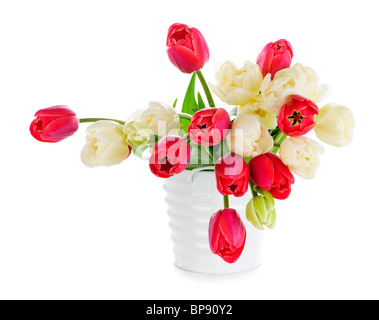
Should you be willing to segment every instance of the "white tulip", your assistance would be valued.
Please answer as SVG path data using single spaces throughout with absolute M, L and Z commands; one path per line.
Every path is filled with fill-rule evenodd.
M 282 144 L 280 148 L 279 154 L 280 158 L 290 169 L 293 172 L 299 176 L 306 179 L 312 179 L 315 175 L 320 163 L 320 159 L 319 154 L 323 154 L 324 150 L 322 146 L 316 142 L 310 139 L 303 136 L 296 137 L 290 137 L 285 140 Z
M 346 107 L 339 105 L 334 104 L 329 104 L 323 107 L 319 110 L 319 114 L 316 118 L 317 123 L 314 129 L 317 136 L 320 140 L 330 145 L 339 147 L 347 145 L 351 143 L 353 139 L 353 130 L 355 125 L 353 113 Z
M 257 96 L 254 102 L 261 109 L 277 115 L 281 107 L 290 101 L 290 95 L 300 95 L 316 103 L 318 103 L 330 94 L 330 90 L 328 86 L 324 85 L 320 85 L 318 77 L 314 70 L 310 67 L 306 67 L 301 64 L 297 64 L 292 67 L 284 69 L 277 72 L 272 82 L 270 76 L 266 76 L 261 87 L 261 94 Z
M 81 153 L 82 162 L 88 167 L 105 166 L 110 166 L 119 164 L 129 156 L 130 152 L 130 148 L 125 141 L 124 126 L 112 121 L 107 121 L 99 121 L 91 125 L 87 129 L 87 135 L 86 140 L 87 142 Z
M 259 155 L 263 153 L 269 152 L 273 147 L 273 139 L 266 128 L 261 124 L 256 116 L 249 114 L 244 114 L 238 117 L 232 124 L 231 131 L 227 137 L 227 141 L 228 147 L 232 152 L 245 157 L 254 157 Z
M 145 122 L 150 130 L 157 136 L 162 137 L 167 135 L 174 130 L 180 130 L 180 122 L 179 117 L 174 108 L 164 103 L 158 102 L 150 102 L 149 107 L 136 115 L 136 120 L 140 120 Z
M 236 105 L 236 106 L 245 104 L 255 97 L 259 93 L 263 78 L 259 66 L 247 61 L 246 61 L 241 69 L 238 69 L 233 63 L 228 61 L 222 65 L 216 76 L 217 82 L 217 86 L 210 84 L 213 92 L 223 101 L 230 105 Z

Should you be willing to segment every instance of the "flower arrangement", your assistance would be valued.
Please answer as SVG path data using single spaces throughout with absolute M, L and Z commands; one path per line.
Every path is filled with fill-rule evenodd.
M 210 250 L 228 263 L 236 263 L 244 249 L 246 237 L 246 228 L 238 212 L 229 206 L 229 196 L 242 197 L 250 190 L 252 198 L 246 205 L 246 216 L 253 226 L 261 230 L 274 228 L 276 223 L 275 199 L 284 200 L 291 195 L 291 187 L 295 182 L 294 174 L 306 179 L 313 179 L 319 164 L 323 146 L 304 135 L 313 130 L 322 142 L 339 147 L 347 145 L 352 141 L 354 118 L 352 112 L 346 107 L 332 103 L 319 107 L 320 102 L 327 96 L 330 90 L 327 86 L 321 85 L 314 70 L 301 64 L 292 65 L 293 49 L 289 41 L 281 40 L 267 44 L 257 58 L 256 64 L 246 61 L 240 69 L 231 62 L 224 63 L 216 73 L 216 84 L 207 84 L 201 70 L 210 57 L 207 43 L 200 31 L 183 24 L 174 24 L 169 29 L 167 39 L 167 52 L 169 59 L 181 72 L 192 75 L 180 112 L 176 110 L 178 99 L 173 106 L 158 102 L 150 102 L 147 108 L 139 110 L 126 121 L 101 118 L 78 118 L 75 113 L 66 106 L 56 106 L 38 111 L 30 126 L 31 136 L 42 142 L 55 143 L 67 138 L 77 131 L 80 123 L 93 123 L 87 129 L 86 143 L 81 154 L 82 162 L 89 167 L 117 165 L 126 160 L 132 153 L 139 158 L 149 160 L 150 171 L 159 178 L 169 178 L 184 171 L 197 169 L 214 171 L 218 191 L 224 196 L 224 207 L 214 214 L 210 211 L 209 234 Z M 206 99 L 194 90 L 197 78 L 203 87 Z M 217 108 L 210 91 L 218 96 L 225 105 Z

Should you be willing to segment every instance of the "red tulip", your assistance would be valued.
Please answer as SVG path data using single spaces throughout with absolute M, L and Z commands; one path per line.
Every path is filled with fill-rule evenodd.
M 260 66 L 263 77 L 265 77 L 269 72 L 271 75 L 272 80 L 277 72 L 283 69 L 290 67 L 292 60 L 293 56 L 293 52 L 291 44 L 286 40 L 282 39 L 277 41 L 273 43 L 272 42 L 266 45 L 260 54 L 257 59 L 257 64 Z
M 250 160 L 249 167 L 250 165 L 250 173 L 252 181 L 259 187 L 264 190 L 270 192 L 274 198 L 282 200 L 288 198 L 291 192 L 291 184 L 294 184 L 295 180 L 291 172 L 287 166 L 283 164 L 283 163 L 278 156 L 272 153 L 267 153 L 258 156 Z
M 241 197 L 247 192 L 249 183 L 250 176 L 249 167 L 243 158 L 234 154 L 230 153 L 225 156 L 219 159 L 215 165 L 215 171 L 218 191 L 223 195 L 233 195 L 236 197 Z
M 245 246 L 246 234 L 246 230 L 243 222 L 237 212 L 233 209 L 223 209 L 225 210 L 220 210 L 211 217 L 209 228 L 209 239 L 210 247 L 213 253 L 219 255 L 225 262 L 234 263 L 238 260 Z
M 184 73 L 192 73 L 200 70 L 209 59 L 209 49 L 205 40 L 200 31 L 195 28 L 192 28 L 186 25 L 175 23 L 169 29 L 167 39 L 167 52 L 170 60 L 178 69 Z
M 155 145 L 151 156 L 149 165 L 152 173 L 157 176 L 161 178 L 168 178 L 185 170 L 189 163 L 190 159 L 190 148 L 187 142 L 183 138 L 176 136 L 166 136 L 158 141 Z
M 315 115 L 317 115 L 319 111 L 317 105 L 310 100 L 300 96 L 296 95 L 291 95 L 292 101 L 282 107 L 279 112 L 277 120 L 278 125 L 281 131 L 285 134 L 289 136 L 297 136 L 304 135 L 310 131 L 315 127 L 316 123 L 314 119 Z
M 197 144 L 207 146 L 211 146 L 219 144 L 226 136 L 231 127 L 231 121 L 229 115 L 225 109 L 219 108 L 208 108 L 197 111 L 193 116 L 190 124 L 188 127 L 188 132 L 191 139 Z
M 42 142 L 46 142 L 53 143 L 58 142 L 74 134 L 78 129 L 79 125 L 79 121 L 75 113 L 66 106 L 56 106 L 40 110 L 35 114 L 35 118 L 32 122 L 30 126 L 30 131 L 33 137 L 37 140 Z

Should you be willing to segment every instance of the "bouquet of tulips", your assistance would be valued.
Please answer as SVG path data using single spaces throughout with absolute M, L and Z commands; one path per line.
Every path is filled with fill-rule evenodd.
M 183 24 L 174 24 L 169 29 L 167 39 L 167 53 L 172 64 L 184 73 L 192 75 L 180 112 L 176 112 L 178 99 L 172 106 L 158 102 L 150 102 L 147 108 L 139 110 L 126 121 L 100 118 L 79 118 L 67 106 L 56 106 L 38 111 L 30 127 L 32 137 L 43 142 L 58 142 L 74 134 L 80 123 L 94 122 L 87 129 L 86 144 L 81 154 L 82 162 L 89 167 L 118 165 L 132 153 L 139 158 L 149 160 L 150 171 L 159 178 L 169 178 L 186 170 L 214 170 L 218 190 L 224 197 L 224 208 L 211 216 L 209 226 L 209 239 L 210 249 L 228 263 L 233 263 L 238 260 L 244 248 L 246 236 L 246 230 L 243 222 L 236 210 L 229 208 L 229 196 L 242 197 L 250 190 L 252 198 L 246 205 L 246 216 L 253 226 L 262 230 L 266 227 L 272 230 L 276 223 L 275 199 L 283 200 L 290 196 L 291 185 L 295 183 L 293 173 L 305 179 L 314 178 L 323 148 L 319 143 L 304 136 L 312 130 L 321 141 L 339 147 L 351 143 L 354 120 L 351 110 L 341 105 L 330 103 L 319 108 L 318 104 L 329 94 L 329 87 L 320 84 L 314 70 L 301 64 L 292 65 L 293 51 L 291 44 L 286 39 L 267 44 L 258 56 L 256 64 L 246 61 L 241 69 L 231 62 L 223 63 L 216 75 L 216 83 L 208 84 L 200 70 L 209 59 L 209 47 L 200 31 Z M 206 99 L 194 90 L 197 78 L 201 83 Z M 224 107 L 216 107 L 211 91 L 221 99 Z

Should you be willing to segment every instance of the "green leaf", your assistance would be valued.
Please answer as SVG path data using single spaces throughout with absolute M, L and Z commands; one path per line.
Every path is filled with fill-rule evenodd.
M 176 99 L 173 105 L 174 110 L 175 109 L 178 101 L 178 99 Z
M 199 91 L 198 93 L 198 108 L 199 110 L 202 109 L 206 108 L 204 101 L 202 98 L 201 94 L 200 93 Z
M 183 103 L 182 110 L 181 112 L 193 115 L 196 111 L 192 112 L 197 109 L 197 104 L 195 96 L 195 89 L 196 73 L 194 73 L 191 78 Z M 188 131 L 188 127 L 190 123 L 190 120 L 181 118 L 180 121 L 184 131 L 186 132 Z
M 198 91 L 198 101 L 196 105 L 197 106 L 195 106 L 191 108 L 192 114 L 193 114 L 200 110 L 205 108 L 206 107 L 204 102 L 202 98 L 200 93 Z

